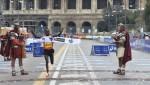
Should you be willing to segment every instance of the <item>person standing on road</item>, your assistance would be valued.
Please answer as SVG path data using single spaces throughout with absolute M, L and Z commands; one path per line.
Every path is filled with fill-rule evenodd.
M 126 64 L 130 59 L 131 61 L 131 51 L 129 39 L 129 35 L 127 31 L 125 30 L 125 26 L 124 25 L 120 25 L 118 29 L 117 28 L 118 32 L 114 37 L 113 35 L 113 37 L 115 41 L 117 48 L 117 54 L 119 66 L 119 68 L 117 69 L 118 70 L 113 72 L 114 74 L 125 75 L 125 68 Z
M 5 56 L 4 53 L 5 55 L 5 49 L 7 41 L 6 36 L 2 35 L 3 36 L 0 36 L 1 45 L 0 48 L 1 46 L 0 50 L 0 54 L 4 57 L 4 61 L 9 61 L 10 59 L 10 58 Z
M 8 35 L 10 38 L 9 44 L 10 42 L 9 47 L 10 45 L 10 54 L 9 54 L 11 58 L 11 62 L 12 72 L 12 76 L 16 76 L 15 65 L 16 60 L 18 57 L 19 63 L 19 64 L 21 75 L 28 75 L 28 73 L 24 71 L 23 66 L 23 59 L 25 56 L 24 52 L 24 48 L 25 42 L 23 38 L 23 34 L 22 36 L 19 30 L 19 24 L 17 24 L 19 23 L 15 24 L 14 29 L 9 32 Z
M 50 35 L 50 33 L 48 29 L 46 29 L 45 31 L 45 35 L 46 36 L 42 37 L 43 46 L 44 52 L 44 56 L 46 64 L 46 68 L 47 76 L 49 76 L 49 67 L 48 62 L 49 64 L 49 57 L 50 59 L 51 64 L 55 63 L 54 62 L 54 53 L 53 42 L 53 38 L 61 35 L 62 32 L 59 33 L 55 35 Z

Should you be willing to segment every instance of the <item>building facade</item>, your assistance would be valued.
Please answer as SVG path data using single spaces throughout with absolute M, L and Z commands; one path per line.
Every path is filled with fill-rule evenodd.
M 3 14 L 8 24 L 8 26 L 14 23 L 14 22 L 18 22 L 23 26 L 27 27 L 29 29 L 36 31 L 43 31 L 40 29 L 46 29 L 46 28 L 50 29 L 51 33 L 57 33 L 62 28 L 64 29 L 64 33 L 72 33 L 76 34 L 81 33 L 95 33 L 99 27 L 100 22 L 104 21 L 104 19 L 103 17 L 105 14 L 104 10 L 108 7 L 108 3 L 112 7 L 115 5 L 121 5 L 125 8 L 123 9 L 130 9 L 132 4 L 128 4 L 130 0 L 2 0 L 3 4 Z M 140 3 L 146 0 L 139 0 L 138 0 L 139 3 L 135 6 L 142 8 L 144 4 L 138 4 Z

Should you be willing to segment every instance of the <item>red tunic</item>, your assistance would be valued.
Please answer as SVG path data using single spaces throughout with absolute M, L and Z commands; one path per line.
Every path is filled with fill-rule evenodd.
M 8 34 L 11 32 L 14 32 L 18 34 L 19 36 L 19 31 L 15 30 L 12 30 L 8 33 L 6 34 L 7 38 L 7 43 L 5 49 L 5 56 L 7 57 L 11 56 L 10 57 L 20 58 L 18 57 L 24 57 L 24 42 L 22 39 L 22 41 L 16 38 L 17 39 L 12 39 L 14 40 L 9 39 L 10 35 Z
M 25 45 L 24 41 L 17 39 L 13 39 L 12 42 L 11 53 L 11 57 L 17 58 L 21 58 L 25 57 L 25 56 L 24 43 Z

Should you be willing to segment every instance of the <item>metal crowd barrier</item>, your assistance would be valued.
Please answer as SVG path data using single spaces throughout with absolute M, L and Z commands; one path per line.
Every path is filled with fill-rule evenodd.
M 146 52 L 150 52 L 150 40 L 140 39 L 131 39 L 130 42 L 131 47 L 134 49 Z
M 150 52 L 150 40 L 141 39 L 133 38 L 134 39 L 130 39 L 130 42 L 131 48 L 137 50 L 145 52 Z M 114 41 L 110 38 L 104 38 L 104 39 L 100 41 L 107 43 L 111 43 Z

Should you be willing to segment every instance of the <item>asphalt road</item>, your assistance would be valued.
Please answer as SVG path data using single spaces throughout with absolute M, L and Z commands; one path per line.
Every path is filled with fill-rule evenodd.
M 55 63 L 52 67 L 50 64 L 50 73 L 51 73 L 49 77 L 46 77 L 45 68 L 45 62 L 43 57 L 36 57 L 36 58 L 32 56 L 32 53 L 27 53 L 27 58 L 24 59 L 24 67 L 29 73 L 29 75 L 25 76 L 21 76 L 19 70 L 18 66 L 16 63 L 17 71 L 18 71 L 17 76 L 13 77 L 11 75 L 11 71 L 10 62 L 3 62 L 3 60 L 1 56 L 0 59 L 0 85 L 52 85 L 111 85 L 150 85 L 150 75 L 149 77 L 150 71 L 150 58 L 148 53 L 132 50 L 133 59 L 127 64 L 126 71 L 126 76 L 114 75 L 112 72 L 117 69 L 117 58 L 115 57 L 115 53 L 110 53 L 110 55 L 108 56 L 91 56 L 91 51 L 92 45 L 99 45 L 103 44 L 96 41 L 88 40 L 82 40 L 82 42 L 78 45 L 72 45 L 60 44 L 58 43 L 54 45 L 55 47 Z

